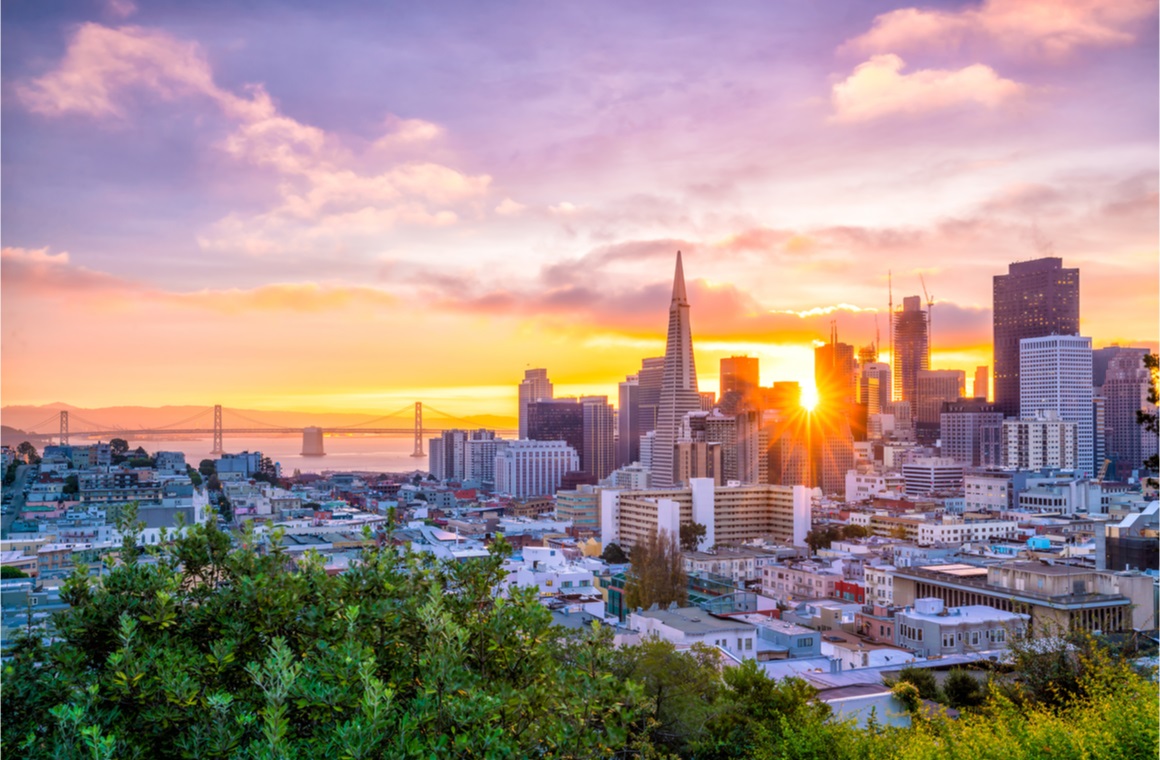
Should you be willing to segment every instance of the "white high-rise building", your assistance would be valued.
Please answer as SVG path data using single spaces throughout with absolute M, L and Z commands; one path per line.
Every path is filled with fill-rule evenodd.
M 522 440 L 508 442 L 507 446 L 498 452 L 495 459 L 495 491 L 519 498 L 537 496 L 554 495 L 559 488 L 565 473 L 578 470 L 580 465 L 579 454 L 564 441 L 538 441 Z
M 1020 420 L 1031 420 L 1048 411 L 1055 412 L 1062 421 L 1076 423 L 1076 456 L 1075 469 L 1077 474 L 1090 477 L 1097 471 L 1094 459 L 1092 346 L 1090 338 L 1076 335 L 1053 335 L 1020 340 L 1019 386 L 1020 390 Z
M 495 460 L 498 453 L 506 447 L 509 441 L 497 438 L 468 439 L 465 443 L 465 480 L 493 484 L 495 480 Z
M 674 450 L 684 416 L 689 412 L 701 410 L 701 398 L 698 391 L 689 318 L 689 305 L 686 292 L 681 255 L 679 251 L 677 255 L 664 361 L 664 373 L 657 419 L 656 435 L 652 457 L 651 480 L 655 488 L 670 488 L 674 482 Z
M 1077 469 L 1077 423 L 1062 420 L 1055 410 L 1046 410 L 1037 414 L 1033 419 L 1021 420 L 1008 419 L 1002 423 L 1002 461 L 1004 467 L 1026 470 L 1034 470 L 1046 467 L 1071 470 Z

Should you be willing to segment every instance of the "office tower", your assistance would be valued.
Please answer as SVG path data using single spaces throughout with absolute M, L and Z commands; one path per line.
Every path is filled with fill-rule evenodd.
M 528 404 L 528 440 L 537 441 L 564 441 L 574 449 L 581 460 L 581 470 L 584 466 L 583 458 L 584 444 L 584 411 L 577 398 L 562 398 L 560 399 L 542 399 Z
M 954 402 L 965 396 L 965 372 L 961 370 L 922 370 L 918 372 L 915 396 L 915 428 L 918 441 L 925 443 L 933 443 L 938 437 L 943 402 Z
M 527 426 L 527 405 L 541 399 L 553 399 L 553 386 L 548 378 L 546 369 L 530 369 L 525 371 L 525 377 L 519 388 L 519 438 L 525 439 L 529 438 Z
M 1157 435 L 1145 430 L 1137 421 L 1137 411 L 1155 413 L 1155 405 L 1148 403 L 1149 373 L 1143 362 L 1143 354 L 1137 349 L 1125 349 L 1108 361 L 1102 388 L 1102 396 L 1105 400 L 1105 425 L 1108 430 L 1106 456 L 1116 463 L 1116 478 L 1126 478 L 1133 471 L 1142 467 L 1144 460 L 1157 453 Z M 1097 464 L 1102 466 L 1102 458 Z
M 786 412 L 791 411 L 796 412 L 801 410 L 801 388 L 800 383 L 793 381 L 776 381 L 764 394 L 764 407 L 768 410 Z
M 1007 417 L 1020 415 L 1020 340 L 1055 335 L 1077 335 L 1079 331 L 1079 269 L 1063 269 L 1061 258 L 1043 258 L 1010 264 L 1008 274 L 993 276 L 993 345 L 994 401 Z
M 856 384 L 855 380 L 857 367 L 853 346 L 838 342 L 836 329 L 832 329 L 830 343 L 815 347 L 815 381 L 819 402 L 819 406 L 833 410 L 838 413 L 844 413 L 847 406 L 856 400 Z
M 583 450 L 581 458 L 583 470 L 598 480 L 606 478 L 614 468 L 614 460 L 613 413 L 606 396 L 584 396 L 579 399 L 583 412 Z
M 825 494 L 844 494 L 846 473 L 854 467 L 853 438 L 847 416 L 834 414 L 815 414 L 811 416 L 810 439 L 813 449 L 811 486 L 821 488 Z
M 699 392 L 700 403 L 699 408 L 703 411 L 710 411 L 714 409 L 716 402 L 716 397 L 714 392 L 710 391 Z
M 860 369 L 858 402 L 867 406 L 867 414 L 880 414 L 892 400 L 892 381 L 890 364 L 882 362 L 871 362 L 862 364 Z
M 443 443 L 441 437 L 428 439 L 428 459 L 429 473 L 437 480 L 441 481 L 446 479 L 445 468 L 445 461 L 442 449 Z
M 495 461 L 495 475 L 496 491 L 518 498 L 537 496 L 554 495 L 559 489 L 566 473 L 573 472 L 580 468 L 579 456 L 573 447 L 562 441 L 514 440 L 497 453 Z
M 1091 477 L 1097 470 L 1094 460 L 1092 400 L 1093 396 L 1091 346 L 1090 338 L 1073 335 L 1051 335 L 1043 337 L 1025 338 L 1020 341 L 1019 384 L 1020 419 L 1028 420 L 1045 411 L 1055 412 L 1062 421 L 1076 423 L 1076 473 Z
M 917 295 L 903 298 L 903 309 L 893 315 L 894 321 L 894 349 L 897 357 L 892 357 L 894 373 L 894 387 L 898 400 L 912 402 L 912 410 L 916 397 L 918 373 L 929 369 L 929 350 L 927 314 L 922 308 L 921 298 Z
M 756 392 L 760 385 L 759 370 L 759 359 L 755 357 L 741 356 L 734 356 L 720 359 L 719 397 L 723 400 L 728 392 L 734 391 L 740 394 L 743 402 L 751 400 Z
M 973 383 L 972 398 L 981 399 L 985 401 L 989 398 L 989 367 L 985 366 L 978 366 L 975 371 Z
M 862 347 L 858 351 L 858 361 L 859 365 L 866 365 L 878 362 L 878 349 L 876 344 L 873 343 Z
M 999 467 L 1002 461 L 1001 438 L 1003 415 L 994 404 L 987 403 L 984 399 L 975 398 L 943 403 L 940 418 L 941 453 L 965 466 L 978 467 Z
M 1024 419 L 1006 419 L 1002 424 L 1002 458 L 1004 467 L 1031 470 L 1043 468 L 1054 468 L 1078 471 L 1077 440 L 1077 423 L 1062 420 L 1056 410 L 1046 409 Z
M 634 374 L 627 376 L 625 381 L 619 383 L 618 390 L 616 461 L 616 469 L 639 461 L 640 409 L 639 399 L 640 395 L 639 375 Z
M 638 437 L 656 429 L 664 376 L 664 357 L 650 357 L 642 360 L 642 365 L 638 375 L 639 391 L 640 425 Z
M 1093 361 L 1093 386 L 1098 388 L 1104 385 L 1108 368 L 1111 360 L 1124 354 L 1135 356 L 1142 360 L 1151 351 L 1147 348 L 1119 346 L 1117 343 L 1103 348 L 1094 349 L 1092 353 Z
M 724 485 L 725 482 L 722 475 L 722 444 L 713 442 L 686 440 L 679 440 L 676 445 L 674 459 L 675 478 L 678 483 L 687 485 L 694 478 L 709 478 L 717 485 Z
M 656 438 L 654 443 L 652 477 L 653 488 L 667 488 L 673 485 L 673 462 L 674 448 L 684 414 L 701 409 L 701 401 L 697 386 L 689 318 L 689 308 L 684 279 L 681 255 L 678 251 L 676 262 L 667 336 L 663 381 L 657 418 Z
M 1107 450 L 1109 431 L 1106 422 L 1106 398 L 1100 395 L 1093 395 L 1092 404 L 1093 446 L 1093 463 L 1097 477 L 1101 477 L 1104 463 L 1111 465 L 1112 461 L 1107 459 Z M 1110 470 L 1114 479 L 1116 470 Z M 1108 473 L 1104 472 L 1102 477 L 1106 477 Z M 1093 389 L 1094 394 L 1097 389 Z

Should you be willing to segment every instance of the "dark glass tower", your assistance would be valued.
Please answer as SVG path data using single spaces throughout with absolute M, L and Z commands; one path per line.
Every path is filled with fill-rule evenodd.
M 1060 258 L 1043 258 L 1010 264 L 1008 274 L 994 276 L 993 299 L 993 336 L 994 404 L 1007 417 L 1018 417 L 1020 413 L 1020 340 L 1051 335 L 1077 335 L 1079 331 L 1079 268 L 1064 269 Z

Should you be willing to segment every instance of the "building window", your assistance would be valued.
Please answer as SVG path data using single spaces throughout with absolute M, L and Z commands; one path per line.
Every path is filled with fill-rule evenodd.
M 976 647 L 979 643 L 979 631 L 971 631 L 971 645 Z

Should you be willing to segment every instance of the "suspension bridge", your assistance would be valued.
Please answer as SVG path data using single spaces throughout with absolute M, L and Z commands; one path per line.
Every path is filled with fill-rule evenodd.
M 188 417 L 163 426 L 132 428 L 95 422 L 63 410 L 30 427 L 29 433 L 47 428 L 55 423 L 59 424 L 59 444 L 68 445 L 72 436 L 87 438 L 174 435 L 212 435 L 212 455 L 224 454 L 223 442 L 228 435 L 301 434 L 303 438 L 303 456 L 321 456 L 325 454 L 323 441 L 325 435 L 413 436 L 414 444 L 413 457 L 426 457 L 423 446 L 425 436 L 458 427 L 468 429 L 479 426 L 475 422 L 449 414 L 427 405 L 426 411 L 434 414 L 450 426 L 424 428 L 424 406 L 422 402 L 414 402 L 394 412 L 351 425 L 291 427 L 251 419 L 237 411 L 217 405 L 203 409 Z M 80 423 L 81 427 L 69 427 L 74 423 Z M 390 422 L 403 423 L 390 426 Z M 212 425 L 205 425 L 212 418 Z

